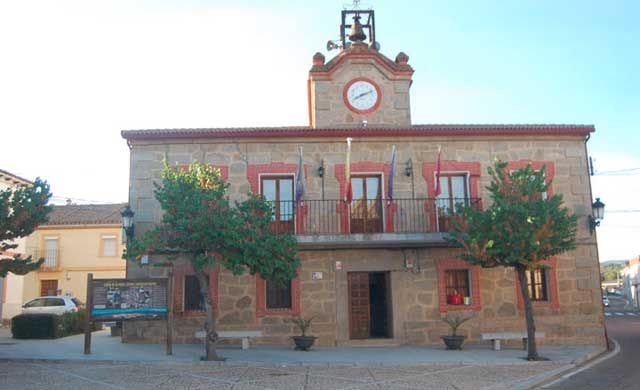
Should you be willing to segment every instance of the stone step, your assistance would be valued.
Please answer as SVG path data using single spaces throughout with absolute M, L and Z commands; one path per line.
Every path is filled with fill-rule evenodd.
M 338 346 L 347 347 L 392 347 L 401 346 L 402 344 L 399 340 L 393 339 L 388 339 L 381 338 L 377 339 L 360 339 L 350 340 L 338 342 Z

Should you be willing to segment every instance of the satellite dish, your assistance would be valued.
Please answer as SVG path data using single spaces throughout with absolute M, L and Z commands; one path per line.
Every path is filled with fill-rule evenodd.
M 376 51 L 378 51 L 380 50 L 380 46 L 379 42 L 375 41 L 371 43 L 370 48 Z
M 326 45 L 327 52 L 332 50 L 337 49 L 340 47 L 336 43 L 331 40 L 329 40 Z

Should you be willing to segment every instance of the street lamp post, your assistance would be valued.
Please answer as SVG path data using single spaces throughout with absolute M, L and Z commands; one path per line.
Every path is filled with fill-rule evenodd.
M 588 219 L 589 227 L 591 235 L 595 232 L 595 228 L 599 226 L 601 221 L 604 217 L 604 212 L 605 204 L 600 201 L 600 198 L 596 198 L 596 201 L 592 205 L 592 215 L 589 215 Z
M 127 205 L 121 213 L 122 219 L 122 226 L 125 232 L 126 237 L 128 242 L 133 238 L 134 232 L 134 227 L 133 218 L 135 214 L 128 205 Z

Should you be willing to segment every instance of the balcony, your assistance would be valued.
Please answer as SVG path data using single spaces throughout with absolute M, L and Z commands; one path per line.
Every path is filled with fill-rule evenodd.
M 288 232 L 295 233 L 300 246 L 310 249 L 365 247 L 393 247 L 448 246 L 443 235 L 450 229 L 452 219 L 455 215 L 456 206 L 461 204 L 481 208 L 481 200 L 476 198 L 414 198 L 389 200 L 381 199 L 368 200 L 360 199 L 348 203 L 342 200 L 307 200 L 303 202 L 287 201 L 273 202 L 274 218 L 271 229 L 281 233 Z
M 56 248 L 41 249 L 37 248 L 32 248 L 27 251 L 27 255 L 30 255 L 34 261 L 44 257 L 45 261 L 41 266 L 38 271 L 43 272 L 55 272 L 60 270 L 60 249 Z

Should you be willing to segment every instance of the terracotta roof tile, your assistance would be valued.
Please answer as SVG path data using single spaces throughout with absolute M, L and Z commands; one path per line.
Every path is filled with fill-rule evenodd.
M 47 226 L 58 225 L 78 225 L 101 224 L 121 224 L 121 217 L 120 213 L 127 204 L 121 203 L 116 204 L 99 204 L 75 205 L 53 206 L 53 209 L 49 215 L 48 222 L 42 224 Z
M 122 137 L 128 140 L 214 138 L 252 138 L 329 137 L 392 137 L 415 136 L 451 136 L 536 135 L 585 135 L 595 131 L 594 125 L 567 124 L 428 124 L 405 127 L 377 127 L 372 125 L 368 127 L 340 128 L 312 128 L 308 126 L 273 127 L 215 128 L 159 129 L 133 130 L 122 130 Z
M 22 185 L 32 185 L 33 183 L 32 181 L 21 177 L 4 170 L 0 169 L 0 179 L 10 182 L 13 184 Z

